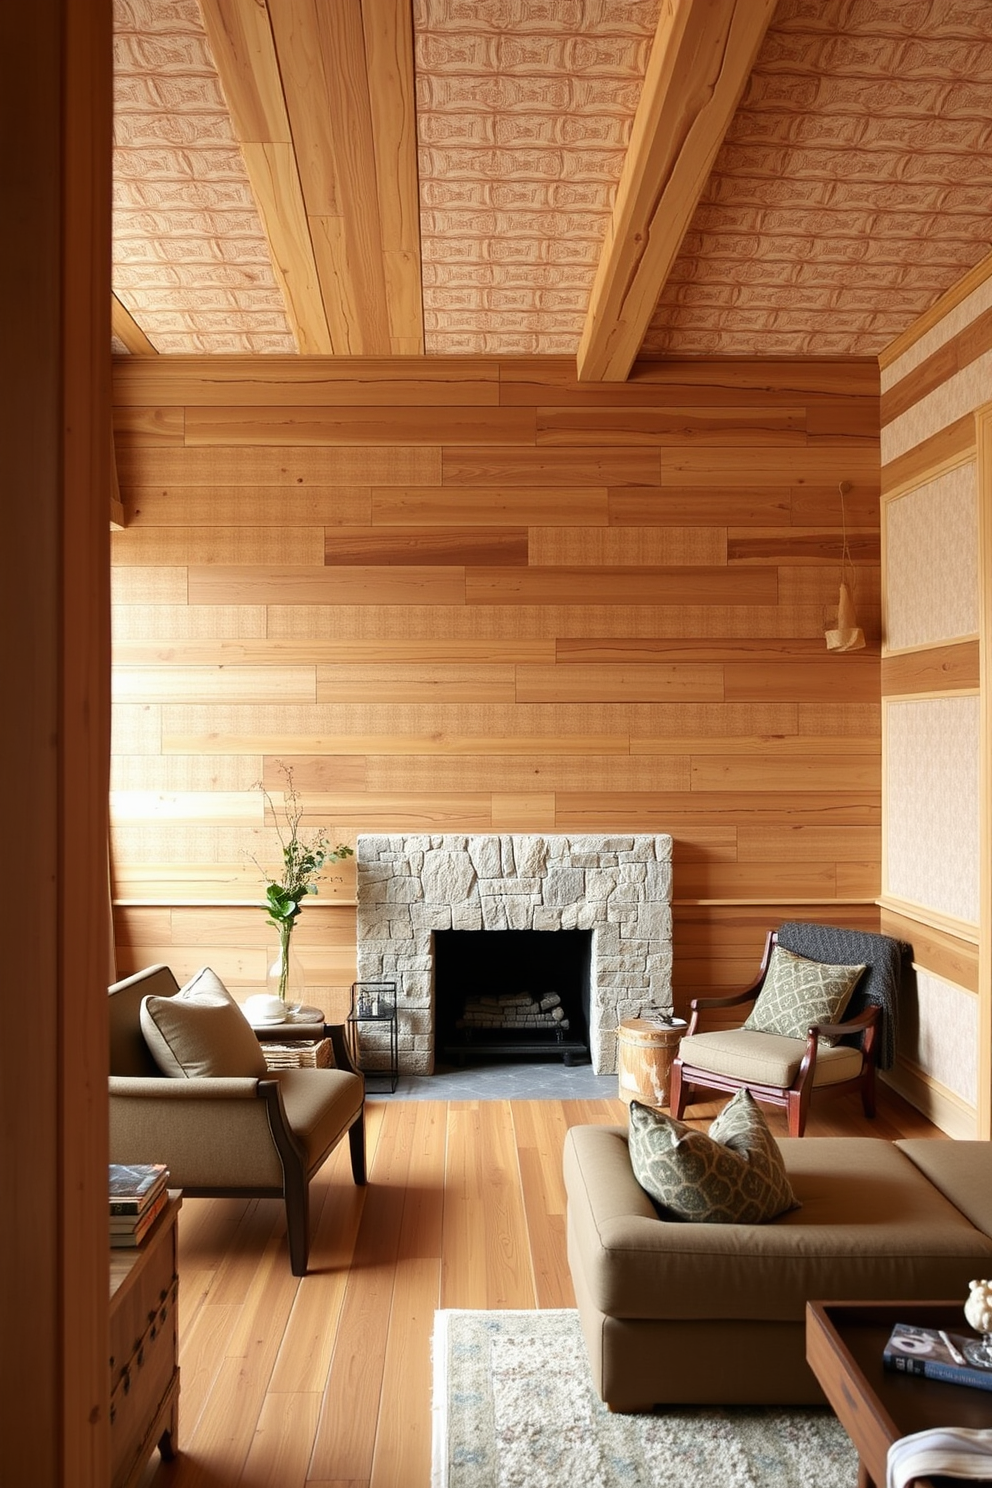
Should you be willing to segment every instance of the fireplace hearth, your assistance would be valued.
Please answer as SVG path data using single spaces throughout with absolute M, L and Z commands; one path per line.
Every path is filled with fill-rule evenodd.
M 618 1023 L 648 1007 L 671 1009 L 671 837 L 665 834 L 553 835 L 396 834 L 359 837 L 356 850 L 358 979 L 396 981 L 400 1072 L 427 1075 L 434 1070 L 437 1026 L 435 943 L 437 934 L 449 931 L 586 931 L 590 936 L 588 1006 L 584 1005 L 589 1053 L 597 1074 L 616 1072 Z

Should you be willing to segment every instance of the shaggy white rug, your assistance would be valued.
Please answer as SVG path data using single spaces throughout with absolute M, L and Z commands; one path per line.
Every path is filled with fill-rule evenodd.
M 436 1312 L 433 1345 L 434 1399 L 432 1488 L 653 1488 L 659 1484 L 690 1488 L 850 1488 L 857 1480 L 857 1456 L 842 1427 L 826 1408 L 676 1407 L 647 1416 L 611 1415 L 594 1390 L 576 1311 L 481 1311 L 447 1310 Z

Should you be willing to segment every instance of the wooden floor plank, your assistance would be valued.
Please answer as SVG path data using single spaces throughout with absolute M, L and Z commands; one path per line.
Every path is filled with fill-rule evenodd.
M 414 1126 L 398 1103 L 384 1111 L 351 1269 L 348 1278 L 331 1366 L 314 1444 L 311 1472 L 316 1479 L 368 1479 L 371 1474 L 400 1230 L 407 1183 Z
M 409 1102 L 379 1097 L 367 1103 L 370 1186 L 363 1193 L 351 1183 L 346 1148 L 338 1150 L 314 1183 L 312 1273 L 301 1280 L 290 1275 L 281 1206 L 274 1200 L 187 1200 L 180 1216 L 180 1454 L 172 1465 L 153 1459 L 138 1488 L 405 1488 L 430 1481 L 430 1341 L 435 1307 L 552 1307 L 573 1305 L 565 1255 L 561 1146 L 569 1126 L 588 1123 L 626 1124 L 626 1107 L 617 1099 L 558 1102 Z M 864 1120 L 857 1096 L 815 1097 L 808 1122 L 809 1136 L 945 1137 L 888 1087 L 881 1087 L 877 1120 Z M 704 1130 L 724 1102 L 701 1101 L 686 1112 L 691 1124 Z M 784 1136 L 784 1114 L 768 1109 L 769 1125 Z

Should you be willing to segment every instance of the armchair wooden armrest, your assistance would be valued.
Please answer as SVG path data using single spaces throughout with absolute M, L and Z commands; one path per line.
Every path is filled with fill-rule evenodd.
M 841 1023 L 821 1023 L 811 1026 L 809 1034 L 813 1036 L 819 1035 L 834 1038 L 844 1037 L 862 1030 L 877 1028 L 880 1022 L 880 1009 L 873 1005 L 864 1009 L 861 1014 Z

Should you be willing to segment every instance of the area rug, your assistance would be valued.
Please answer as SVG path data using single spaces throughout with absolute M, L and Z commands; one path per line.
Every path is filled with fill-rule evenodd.
M 857 1480 L 857 1456 L 838 1420 L 826 1408 L 675 1407 L 642 1417 L 611 1414 L 595 1392 L 576 1311 L 488 1311 L 444 1310 L 436 1313 L 433 1343 L 434 1395 L 432 1488 L 651 1488 L 678 1484 L 678 1488 L 850 1488 Z

